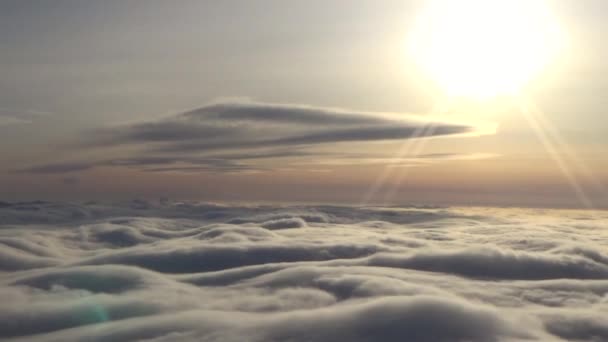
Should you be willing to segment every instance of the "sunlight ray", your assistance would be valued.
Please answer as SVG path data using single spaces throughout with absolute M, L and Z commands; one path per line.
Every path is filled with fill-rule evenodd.
M 608 197 L 608 190 L 604 184 L 597 178 L 595 174 L 585 161 L 574 152 L 571 146 L 556 127 L 538 107 L 532 102 L 528 100 L 526 103 L 533 108 L 540 125 L 545 128 L 545 130 L 548 134 L 557 144 L 560 151 L 565 154 L 566 158 L 570 159 L 572 163 L 577 169 L 587 180 L 593 184 L 594 188 L 600 192 L 602 196 Z
M 577 198 L 584 207 L 588 209 L 593 209 L 594 206 L 591 200 L 580 183 L 576 175 L 558 150 L 555 142 L 547 132 L 547 130 L 539 118 L 543 113 L 529 101 L 520 98 L 519 105 L 522 114 L 539 139 L 546 151 L 554 161 L 571 187 Z
M 433 134 L 436 126 L 432 122 L 417 128 L 410 138 L 405 141 L 397 151 L 391 161 L 385 166 L 380 174 L 376 178 L 365 195 L 359 203 L 362 207 L 371 203 L 378 194 L 388 183 L 391 177 L 397 170 L 396 166 L 407 156 L 417 156 L 422 152 L 426 143 L 426 137 Z M 435 105 L 427 116 L 434 116 L 445 113 L 449 107 L 449 100 L 444 100 Z M 407 176 L 409 169 L 409 165 L 404 168 L 399 168 L 398 179 L 398 184 Z M 387 197 L 393 196 L 395 189 L 394 185 L 391 189 L 386 189 L 387 193 L 383 197 L 383 202 L 386 202 Z

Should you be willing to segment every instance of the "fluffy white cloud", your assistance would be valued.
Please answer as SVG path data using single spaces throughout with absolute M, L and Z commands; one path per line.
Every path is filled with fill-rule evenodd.
M 604 341 L 608 339 L 605 317 L 608 312 L 608 212 L 472 208 L 362 208 L 327 206 L 280 207 L 266 206 L 227 206 L 206 204 L 136 201 L 113 205 L 90 203 L 80 205 L 44 202 L 0 203 L 0 337 L 38 341 L 94 340 L 205 341 L 523 341 Z

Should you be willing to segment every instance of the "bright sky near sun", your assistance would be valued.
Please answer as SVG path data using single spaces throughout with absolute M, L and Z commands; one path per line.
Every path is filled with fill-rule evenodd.
M 425 5 L 409 35 L 409 51 L 420 65 L 432 76 L 449 95 L 479 97 L 484 98 L 506 94 L 512 95 L 518 92 L 550 63 L 557 55 L 565 42 L 565 35 L 546 1 L 512 0 L 469 0 L 455 1 L 431 0 Z
M 311 0 L 215 1 L 181 0 L 34 1 L 0 0 L 0 149 L 0 199 L 65 199 L 165 197 L 213 200 L 353 202 L 369 201 L 558 206 L 579 206 L 584 203 L 607 207 L 608 160 L 605 94 L 608 90 L 608 48 L 604 42 L 608 29 L 608 0 L 547 0 Z

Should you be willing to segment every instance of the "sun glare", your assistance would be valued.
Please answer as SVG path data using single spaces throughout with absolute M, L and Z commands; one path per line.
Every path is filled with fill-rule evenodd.
M 484 98 L 517 93 L 540 73 L 557 55 L 563 44 L 563 37 L 560 28 L 547 3 L 542 0 L 430 0 L 419 16 L 409 37 L 409 49 L 415 60 L 448 95 L 478 98 Z

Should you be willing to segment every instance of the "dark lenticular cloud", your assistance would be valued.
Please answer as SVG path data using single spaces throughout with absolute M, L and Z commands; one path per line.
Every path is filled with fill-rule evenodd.
M 268 169 L 268 166 L 257 165 L 253 160 L 306 157 L 310 160 L 322 160 L 328 152 L 317 152 L 318 147 L 332 147 L 340 142 L 339 151 L 330 156 L 332 160 L 351 159 L 354 152 L 344 145 L 361 142 L 380 142 L 454 135 L 477 132 L 479 128 L 473 125 L 434 121 L 425 118 L 391 113 L 361 112 L 300 105 L 272 104 L 247 101 L 213 104 L 158 120 L 121 125 L 96 131 L 86 136 L 77 146 L 85 151 L 108 148 L 137 150 L 128 156 L 106 159 L 36 165 L 18 170 L 22 172 L 46 174 L 84 171 L 97 166 L 130 167 L 153 172 L 176 171 L 192 171 L 237 172 Z
M 220 149 L 242 149 L 275 146 L 311 145 L 351 141 L 375 141 L 413 138 L 415 133 L 429 125 L 435 128 L 419 136 L 436 136 L 468 133 L 475 130 L 475 126 L 453 124 L 445 122 L 435 122 L 404 115 L 390 115 L 379 113 L 348 111 L 344 110 L 296 105 L 283 105 L 252 102 L 236 102 L 228 103 L 214 104 L 154 122 L 147 122 L 115 127 L 98 132 L 97 140 L 92 143 L 99 145 L 112 144 L 133 144 L 156 143 L 159 151 L 204 151 Z
M 157 204 L 140 200 L 114 205 L 98 203 L 73 204 L 38 201 L 0 204 L 0 339 L 20 341 L 316 341 L 511 342 L 578 341 L 595 342 L 608 340 L 608 331 L 605 316 L 608 309 L 607 233 L 608 213 L 486 208 L 432 208 L 400 207 L 390 208 L 322 206 L 281 207 L 265 206 L 229 206 L 167 201 Z

